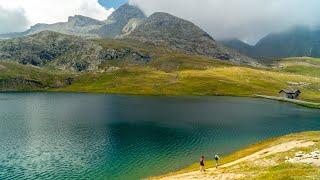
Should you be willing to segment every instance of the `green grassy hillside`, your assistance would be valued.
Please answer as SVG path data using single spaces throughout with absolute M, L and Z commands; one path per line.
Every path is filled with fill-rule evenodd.
M 160 58 L 146 65 L 130 65 L 123 63 L 116 63 L 116 62 L 104 64 L 104 69 L 116 66 L 118 70 L 112 72 L 92 73 L 81 74 L 76 80 L 74 84 L 65 88 L 53 89 L 53 91 L 90 92 L 107 93 L 135 94 L 154 95 L 218 95 L 241 96 L 252 96 L 257 94 L 277 96 L 280 89 L 301 89 L 302 93 L 301 99 L 309 101 L 320 102 L 320 77 L 315 73 L 311 73 L 304 70 L 305 66 L 296 62 L 297 71 L 293 72 L 286 68 L 260 69 L 255 69 L 250 67 L 238 66 L 198 56 L 174 55 Z M 279 63 L 284 63 L 288 60 L 284 60 Z
M 14 62 L 0 61 L 0 91 L 42 91 L 51 88 L 58 88 L 66 86 L 72 81 L 74 75 L 65 72 L 59 71 L 51 70 L 47 68 L 39 68 L 34 66 L 28 65 L 22 65 Z
M 279 71 L 289 72 L 294 73 L 305 75 L 320 77 L 320 58 L 301 57 L 297 57 L 295 58 L 286 58 L 281 61 L 280 62 L 278 68 L 279 66 Z

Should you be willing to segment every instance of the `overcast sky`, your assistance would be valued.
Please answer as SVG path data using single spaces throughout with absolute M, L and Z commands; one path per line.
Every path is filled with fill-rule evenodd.
M 203 28 L 212 35 L 215 39 L 232 38 L 238 38 L 252 43 L 266 34 L 271 32 L 282 31 L 296 25 L 305 25 L 312 26 L 320 24 L 320 0 L 130 0 L 130 2 L 136 4 L 144 10 L 149 15 L 156 11 L 164 11 L 192 21 Z
M 215 39 L 234 38 L 238 38 L 248 42 L 253 43 L 258 39 L 270 32 L 283 31 L 293 26 L 300 25 L 316 26 L 320 24 L 320 0 L 129 0 L 130 3 L 138 6 L 148 15 L 158 11 L 167 12 L 180 17 L 191 21 L 198 25 L 212 35 Z M 37 23 L 50 23 L 66 21 L 69 16 L 79 14 L 102 20 L 107 18 L 114 9 L 128 0 L 0 0 L 0 33 L 19 31 L 25 30 L 28 27 Z

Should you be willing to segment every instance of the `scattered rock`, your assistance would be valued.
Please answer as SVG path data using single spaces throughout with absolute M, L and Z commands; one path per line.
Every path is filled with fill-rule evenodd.
M 27 65 L 31 65 L 40 67 L 48 65 L 55 67 L 58 69 L 80 72 L 89 71 L 97 71 L 102 63 L 111 60 L 123 61 L 128 60 L 131 62 L 140 62 L 144 63 L 149 62 L 152 58 L 147 52 L 141 52 L 130 47 L 116 47 L 110 46 L 107 47 L 103 46 L 98 42 L 94 40 L 86 39 L 79 37 L 75 37 L 48 31 L 45 31 L 37 34 L 17 39 L 6 40 L 0 42 L 0 59 L 3 59 L 2 55 L 5 53 L 6 59 Z
M 104 71 L 108 73 L 114 72 L 120 70 L 120 68 L 118 67 L 114 67 L 112 66 L 110 67 Z
M 303 152 L 299 152 L 295 154 L 295 157 L 302 157 L 304 155 Z
M 7 68 L 3 65 L 0 65 L 0 70 L 5 70 Z
M 320 152 L 317 150 L 314 151 L 310 153 L 297 152 L 295 155 L 295 157 L 287 159 L 285 162 L 292 163 L 302 163 L 314 165 L 320 167 Z
M 310 83 L 304 82 L 288 82 L 286 83 L 290 86 L 293 86 L 298 87 L 296 86 L 301 87 L 305 87 L 309 85 L 310 85 Z

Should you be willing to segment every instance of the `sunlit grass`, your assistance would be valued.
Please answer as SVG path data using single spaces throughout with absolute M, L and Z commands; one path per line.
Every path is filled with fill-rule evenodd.
M 101 65 L 100 69 L 106 69 L 109 67 L 117 67 L 121 69 L 111 72 L 66 73 L 61 71 L 53 70 L 49 67 L 38 68 L 30 66 L 26 66 L 15 63 L 5 62 L 1 62 L 2 65 L 0 77 L 2 79 L 20 77 L 39 81 L 49 85 L 61 81 L 67 77 L 74 77 L 76 81 L 70 86 L 59 88 L 51 88 L 50 91 L 79 92 L 110 93 L 119 94 L 150 95 L 159 95 L 176 96 L 185 95 L 208 96 L 214 95 L 233 96 L 246 96 L 253 97 L 257 94 L 272 96 L 277 96 L 280 89 L 299 89 L 302 91 L 301 100 L 316 102 L 320 102 L 320 76 L 317 65 L 320 60 L 308 58 L 300 61 L 296 59 L 285 59 L 280 62 L 284 67 L 278 68 L 256 68 L 241 66 L 237 66 L 221 61 L 219 61 L 200 56 L 195 56 L 172 53 L 158 58 L 146 64 L 139 64 L 122 61 L 110 61 Z M 312 68 L 312 71 L 303 68 Z M 289 69 L 293 66 L 296 70 Z
M 151 67 L 143 67 L 139 66 L 125 67 L 118 71 L 113 73 L 102 73 L 93 75 L 87 74 L 80 76 L 76 83 L 68 87 L 61 89 L 57 91 L 72 91 L 91 92 L 110 93 L 133 94 L 156 95 L 214 95 L 237 96 L 253 96 L 256 94 L 261 94 L 273 96 L 278 96 L 279 90 L 286 88 L 293 82 L 302 82 L 308 85 L 304 87 L 299 87 L 303 93 L 301 99 L 318 102 L 320 101 L 319 91 L 320 87 L 320 78 L 283 72 L 278 72 L 267 70 L 244 67 L 215 65 L 218 67 L 212 66 L 202 70 L 180 70 L 167 72 Z
M 2 80 L 13 79 L 18 79 L 33 80 L 41 83 L 45 86 L 49 87 L 53 87 L 61 85 L 65 80 L 65 79 L 69 77 L 73 77 L 74 76 L 70 73 L 65 72 L 61 71 L 57 71 L 52 69 L 46 68 L 40 68 L 28 65 L 22 65 L 14 62 L 0 61 L 0 83 Z M 42 89 L 35 89 L 24 84 L 14 84 L 13 90 L 23 91 L 44 90 Z
M 290 157 L 294 156 L 295 152 L 302 151 L 306 152 L 310 152 L 316 149 L 320 148 L 320 131 L 313 131 L 311 132 L 306 132 L 288 135 L 277 138 L 272 138 L 252 145 L 248 147 L 225 156 L 221 158 L 221 165 L 231 162 L 250 155 L 257 152 L 270 147 L 284 143 L 292 141 L 312 141 L 316 143 L 315 145 L 303 148 L 296 148 L 287 152 L 279 153 L 273 155 L 265 158 L 276 160 L 278 159 L 278 165 L 261 166 L 257 166 L 253 164 L 249 161 L 236 165 L 225 168 L 220 169 L 224 173 L 235 173 L 247 175 L 242 179 L 255 179 L 259 180 L 270 179 L 314 179 L 320 176 L 320 171 L 317 167 L 306 164 L 293 164 L 285 162 L 285 157 L 289 156 Z M 174 172 L 169 173 L 160 177 L 165 177 L 199 170 L 198 162 L 181 170 Z M 214 167 L 214 163 L 211 159 L 206 162 L 206 168 L 210 168 Z M 158 177 L 154 178 L 157 179 Z

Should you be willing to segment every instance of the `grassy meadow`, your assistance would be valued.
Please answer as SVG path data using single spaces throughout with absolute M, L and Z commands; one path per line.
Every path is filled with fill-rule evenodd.
M 124 94 L 139 95 L 194 96 L 208 96 L 212 95 L 231 96 L 244 96 L 255 97 L 255 95 L 278 96 L 278 92 L 282 89 L 299 89 L 302 91 L 301 100 L 316 102 L 320 102 L 320 59 L 310 58 L 290 58 L 277 61 L 272 67 L 256 68 L 245 66 L 241 66 L 200 56 L 187 55 L 171 52 L 160 48 L 152 51 L 157 55 L 155 59 L 147 63 L 136 63 L 129 60 L 121 61 L 108 61 L 100 65 L 99 71 L 93 72 L 73 73 L 59 70 L 49 67 L 36 67 L 28 65 L 21 65 L 17 63 L 5 61 L 0 61 L 0 80 L 20 78 L 40 82 L 44 88 L 36 88 L 25 85 L 16 85 L 10 89 L 21 91 L 28 90 L 36 90 L 62 92 L 77 92 L 100 93 Z M 65 79 L 71 77 L 75 80 L 71 85 L 64 85 Z M 118 46 L 128 46 L 125 44 L 117 43 Z M 162 53 L 166 55 L 159 55 Z
M 51 68 L 41 68 L 29 65 L 22 65 L 16 62 L 0 61 L 0 91 L 43 91 L 47 89 L 52 88 L 61 87 L 65 85 L 65 79 L 69 77 L 75 76 L 69 73 L 50 69 Z M 18 80 L 32 81 L 39 84 L 41 87 L 33 86 L 27 83 L 22 83 Z
M 121 68 L 113 72 L 91 73 L 86 73 L 78 75 L 74 84 L 65 88 L 51 89 L 54 91 L 79 92 L 113 93 L 118 94 L 151 95 L 194 95 L 198 96 L 211 95 L 236 96 L 253 96 L 257 94 L 273 96 L 277 96 L 280 89 L 299 89 L 303 92 L 300 99 L 308 101 L 320 102 L 320 74 L 317 72 L 319 68 L 315 66 L 310 67 L 309 63 L 304 64 L 299 61 L 290 61 L 286 59 L 280 62 L 272 68 L 255 68 L 243 66 L 238 66 L 223 62 L 214 60 L 199 56 L 173 55 L 169 57 L 163 57 L 144 65 L 135 65 L 133 64 L 110 62 L 102 68 L 115 67 Z M 313 71 L 305 70 L 312 67 Z M 313 59 L 317 62 L 319 60 Z

